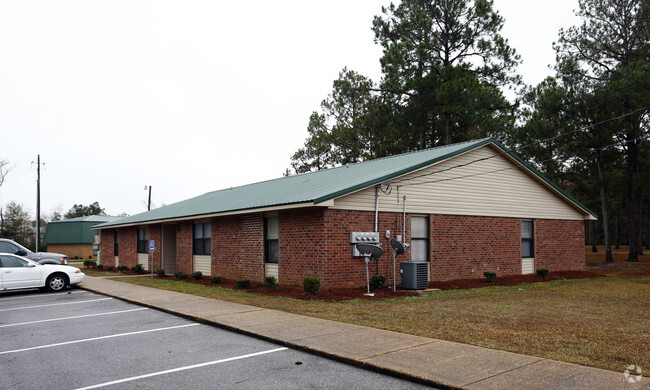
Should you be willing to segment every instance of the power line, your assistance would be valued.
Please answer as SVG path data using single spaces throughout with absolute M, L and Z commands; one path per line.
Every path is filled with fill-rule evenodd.
M 585 126 L 581 128 L 556 135 L 555 136 L 533 142 L 511 150 L 505 151 L 489 156 L 470 161 L 466 163 L 460 164 L 447 168 L 399 180 L 393 181 L 389 184 L 395 184 L 437 174 L 473 164 L 479 162 L 484 161 L 507 154 L 511 154 L 515 151 L 519 151 L 537 144 L 551 141 L 564 136 L 584 131 L 594 127 L 598 126 L 630 116 L 650 109 L 650 105 L 622 115 Z M 408 186 L 406 184 L 401 186 Z M 643 137 L 637 139 L 643 139 Z
M 510 167 L 472 174 L 428 181 L 398 185 L 397 188 L 410 186 L 436 183 L 467 178 L 473 177 L 505 171 L 513 169 L 525 168 L 530 169 L 534 169 L 530 163 L 523 163 L 525 164 L 520 164 Z M 620 142 L 616 142 L 599 148 L 591 148 L 574 154 L 570 157 L 574 157 L 581 154 L 592 153 L 598 150 L 604 150 L 616 146 L 622 146 Z M 645 135 L 622 143 L 623 145 L 642 140 L 647 139 L 649 135 Z M 556 160 L 556 158 L 549 159 L 538 162 L 540 164 Z M 470 164 L 461 164 L 465 166 Z M 393 181 L 389 186 L 394 183 Z

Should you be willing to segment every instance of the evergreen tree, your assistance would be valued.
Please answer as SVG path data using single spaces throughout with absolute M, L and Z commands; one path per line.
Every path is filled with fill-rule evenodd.
M 35 237 L 31 220 L 30 211 L 20 204 L 14 201 L 11 201 L 4 207 L 1 231 L 3 237 L 11 239 L 30 249 L 34 249 Z
M 620 148 L 625 157 L 626 165 L 629 237 L 630 248 L 628 261 L 638 261 L 638 255 L 642 253 L 641 203 L 643 184 L 640 180 L 640 161 L 639 154 L 648 132 L 648 121 L 647 106 L 650 101 L 650 3 L 644 0 L 580 0 L 577 15 L 584 19 L 582 25 L 560 31 L 558 42 L 555 46 L 557 57 L 556 71 L 568 88 L 584 91 L 589 91 L 593 94 L 602 93 L 606 100 L 598 109 L 599 116 L 611 118 L 621 116 L 621 120 L 614 123 L 615 138 L 620 142 Z M 602 139 L 607 136 L 594 134 Z
M 384 48 L 381 60 L 383 75 L 381 89 L 389 95 L 401 117 L 399 122 L 402 136 L 412 138 L 417 148 L 422 148 L 496 134 L 513 123 L 512 108 L 501 92 L 500 87 L 516 87 L 521 85 L 521 78 L 514 72 L 520 58 L 500 34 L 504 20 L 493 8 L 492 0 L 469 0 L 402 0 L 397 7 L 393 4 L 382 8 L 383 16 L 376 16 L 373 22 L 374 40 Z
M 353 163 L 376 157 L 378 152 L 379 143 L 377 139 L 377 112 L 379 105 L 376 94 L 372 93 L 373 81 L 345 67 L 339 74 L 339 78 L 333 82 L 333 91 L 321 104 L 321 113 L 313 112 L 310 118 L 308 128 L 309 136 L 306 141 L 304 147 L 299 149 L 292 157 L 292 165 L 296 172 L 300 173 L 324 169 L 349 163 Z
M 74 204 L 72 208 L 68 212 L 64 214 L 64 218 L 67 219 L 93 215 L 106 215 L 105 210 L 101 208 L 98 202 L 95 202 L 87 206 L 80 204 Z

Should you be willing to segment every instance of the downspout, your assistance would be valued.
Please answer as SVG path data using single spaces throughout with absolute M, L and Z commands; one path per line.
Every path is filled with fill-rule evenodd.
M 403 217 L 402 236 L 402 244 L 406 243 L 406 236 L 405 238 L 406 231 L 405 227 L 406 223 L 406 205 L 405 207 L 406 201 L 406 197 L 404 194 L 403 199 Z
M 375 217 L 374 232 L 378 232 L 378 215 L 379 197 L 379 185 L 375 187 L 376 192 L 375 197 Z
M 379 197 L 379 193 L 380 185 L 375 186 L 375 193 L 376 191 L 375 198 L 375 219 L 374 232 L 378 232 L 378 215 Z M 376 258 L 376 274 L 379 274 L 379 260 L 380 259 Z

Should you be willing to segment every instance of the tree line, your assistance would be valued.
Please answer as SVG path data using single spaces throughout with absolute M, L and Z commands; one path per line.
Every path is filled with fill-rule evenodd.
M 303 173 L 410 151 L 490 136 L 498 139 L 599 215 L 600 223 L 589 227 L 589 234 L 605 244 L 607 261 L 612 261 L 611 245 L 629 245 L 628 261 L 636 261 L 650 243 L 649 171 L 650 147 L 648 136 L 650 121 L 650 2 L 643 0 L 579 0 L 578 16 L 581 24 L 561 29 L 553 46 L 556 54 L 555 74 L 534 87 L 525 85 L 516 69 L 522 60 L 501 34 L 504 21 L 490 0 L 404 0 L 383 8 L 372 22 L 375 43 L 382 47 L 381 80 L 376 81 L 345 67 L 334 82 L 332 91 L 309 117 L 306 143 L 291 156 L 294 173 Z M 503 94 L 507 89 L 515 98 L 510 100 Z

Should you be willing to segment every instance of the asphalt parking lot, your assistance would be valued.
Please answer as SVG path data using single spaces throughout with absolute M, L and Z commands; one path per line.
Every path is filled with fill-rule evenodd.
M 328 388 L 332 389 L 427 388 L 421 385 L 373 372 L 221 329 L 79 289 L 72 289 L 62 293 L 45 293 L 35 290 L 0 294 L 0 389 L 88 389 L 97 388 L 120 389 L 232 389 L 289 389 Z

